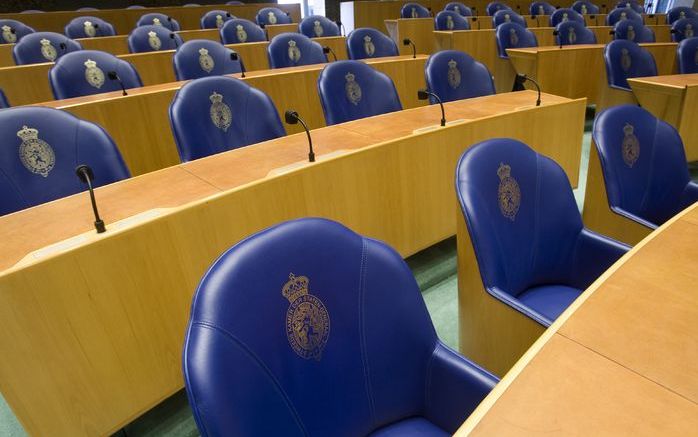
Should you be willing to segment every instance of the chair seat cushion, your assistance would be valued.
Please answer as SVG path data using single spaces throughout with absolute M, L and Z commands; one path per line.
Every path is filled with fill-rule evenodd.
M 422 417 L 415 417 L 393 423 L 377 430 L 370 434 L 370 437 L 404 437 L 439 436 L 450 436 L 450 434 Z
M 562 285 L 546 285 L 534 287 L 528 289 L 518 296 L 518 300 L 525 305 L 550 320 L 551 323 L 556 320 L 559 315 L 580 295 L 582 291 L 575 288 Z

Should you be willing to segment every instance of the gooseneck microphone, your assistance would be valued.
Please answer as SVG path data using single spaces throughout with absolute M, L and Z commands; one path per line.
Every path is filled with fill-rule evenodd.
M 337 61 L 337 57 L 334 51 L 328 46 L 323 46 L 322 49 L 323 49 L 323 53 L 326 55 L 330 53 L 331 53 L 334 59 L 334 61 Z
M 536 27 L 540 27 L 539 16 L 537 15 L 531 15 L 531 19 L 535 19 L 536 21 Z
M 232 61 L 239 61 L 241 69 L 241 78 L 245 78 L 245 74 L 246 70 L 242 59 L 238 52 L 234 52 L 236 51 L 231 51 L 230 57 Z
M 75 172 L 80 181 L 87 184 L 90 196 L 91 202 L 92 207 L 95 219 L 94 225 L 97 233 L 104 233 L 106 230 L 104 221 L 99 217 L 99 215 L 96 203 L 94 192 L 92 185 L 92 180 L 94 179 L 94 175 L 92 169 L 88 166 L 83 164 L 76 167 Z
M 335 22 L 340 29 L 340 34 L 341 36 L 345 36 L 346 35 L 346 31 L 344 26 L 342 22 L 340 20 L 336 20 Z
M 116 72 L 117 71 L 109 71 L 108 74 L 108 79 L 114 81 L 118 81 L 122 90 L 123 96 L 127 96 L 128 95 L 124 85 L 121 79 Z
M 526 81 L 532 82 L 535 86 L 537 90 L 538 95 L 537 96 L 536 106 L 540 106 L 541 102 L 541 90 L 539 85 L 536 81 L 529 77 L 524 74 L 516 74 L 514 85 L 512 91 L 521 91 L 525 89 L 523 85 Z
M 309 146 L 309 152 L 308 156 L 309 162 L 315 162 L 315 155 L 313 149 L 312 143 L 312 139 L 308 128 L 305 122 L 301 119 L 296 111 L 292 110 L 285 110 L 285 121 L 287 124 L 294 125 L 300 122 L 304 129 L 307 135 Z
M 95 30 L 95 35 L 98 36 L 99 36 L 99 26 L 98 24 L 94 24 L 93 26 Z
M 419 89 L 418 92 L 418 100 L 427 100 L 430 95 L 439 103 L 442 115 L 440 125 L 445 126 L 446 124 L 444 107 L 442 101 L 438 95 L 426 89 Z
M 598 20 L 596 15 L 589 15 L 589 19 L 592 20 L 594 20 L 594 25 L 597 26 L 598 26 Z
M 59 47 L 65 54 L 67 51 L 67 46 L 64 41 L 59 43 Z
M 176 48 L 180 47 L 179 46 L 179 42 L 177 41 L 175 33 L 171 32 L 169 36 L 170 36 L 170 39 L 172 39 L 174 43 Z
M 558 37 L 559 43 L 559 49 L 562 49 L 563 47 L 562 37 L 561 39 L 559 36 L 560 34 L 558 30 L 556 29 L 552 31 L 553 36 Z
M 471 19 L 473 22 L 477 22 L 477 30 L 481 30 L 481 26 L 477 16 L 476 17 L 475 15 L 471 17 Z
M 403 39 L 403 45 L 408 46 L 406 45 L 411 45 L 412 47 L 413 54 L 413 58 L 416 58 L 416 47 L 412 40 L 408 38 L 404 38 L 406 39 Z

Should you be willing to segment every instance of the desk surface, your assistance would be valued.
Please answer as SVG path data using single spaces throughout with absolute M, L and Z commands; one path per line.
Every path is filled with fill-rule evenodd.
M 698 276 L 695 266 L 695 248 L 698 243 L 698 205 L 694 205 L 668 222 L 637 245 L 594 283 L 539 339 L 462 426 L 457 435 L 652 435 L 694 435 L 698 426 L 698 373 L 695 366 L 698 359 L 698 296 L 695 292 Z
M 630 84 L 642 84 L 647 86 L 651 86 L 683 89 L 688 86 L 689 87 L 698 85 L 698 74 L 679 74 L 675 75 L 671 75 L 647 77 L 627 79 Z

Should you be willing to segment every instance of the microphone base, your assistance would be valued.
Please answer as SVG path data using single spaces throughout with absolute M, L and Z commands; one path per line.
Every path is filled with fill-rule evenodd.
M 265 177 L 273 177 L 285 174 L 311 165 L 311 163 L 306 160 L 295 162 L 288 165 L 271 170 Z M 326 154 L 320 155 L 317 157 L 316 161 L 323 161 L 346 154 L 350 151 L 346 149 L 341 149 Z
M 94 222 L 95 228 L 97 233 L 102 233 L 106 232 L 106 229 L 105 224 L 103 220 L 99 219 Z
M 470 121 L 469 119 L 456 119 L 458 120 L 449 121 L 445 123 L 445 127 L 440 124 L 437 124 L 424 127 L 413 130 L 412 134 L 419 134 L 424 133 L 459 124 L 464 123 Z

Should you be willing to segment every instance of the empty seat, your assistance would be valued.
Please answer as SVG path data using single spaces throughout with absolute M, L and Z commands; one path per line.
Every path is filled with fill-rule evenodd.
M 628 19 L 637 21 L 644 22 L 642 16 L 636 12 L 629 8 L 618 8 L 620 9 L 615 9 L 608 13 L 606 17 L 606 24 L 609 26 L 614 26 L 619 21 Z
M 569 8 L 561 8 L 552 13 L 549 20 L 551 27 L 555 27 L 559 24 L 563 22 L 570 21 L 575 21 L 579 22 L 583 24 L 586 23 L 584 17 L 573 9 Z
M 685 39 L 694 37 L 698 35 L 698 18 L 684 18 L 677 20 L 672 24 L 671 33 L 673 42 L 679 42 Z
M 507 48 L 512 48 L 535 47 L 538 45 L 535 35 L 530 31 L 517 23 L 510 22 L 499 25 L 495 31 L 498 49 L 498 54 L 500 58 L 508 58 L 506 51 Z
M 454 50 L 443 50 L 432 55 L 428 58 L 425 68 L 425 75 L 427 87 L 430 91 L 438 95 L 440 99 L 444 102 L 495 94 L 495 90 L 493 78 L 486 66 L 476 61 L 466 53 Z M 430 96 L 430 103 L 435 104 L 437 102 Z
M 460 2 L 449 2 L 444 8 L 445 11 L 452 11 L 457 13 L 463 16 L 471 16 L 473 15 L 472 11 L 469 7 L 464 4 Z
M 77 17 L 70 21 L 65 27 L 64 32 L 66 36 L 73 39 L 99 37 L 116 35 L 116 32 L 113 26 L 109 23 L 97 17 L 89 16 L 82 17 Z
M 435 30 L 442 31 L 449 31 L 468 30 L 470 29 L 470 25 L 469 21 L 457 12 L 444 10 L 436 14 L 435 21 Z
M 531 16 L 549 16 L 555 11 L 555 7 L 548 3 L 543 1 L 535 1 L 530 4 L 529 8 L 529 12 Z
M 573 3 L 572 8 L 577 12 L 584 15 L 588 14 L 593 15 L 600 13 L 600 8 L 591 2 L 584 0 L 578 0 Z
M 392 56 L 397 56 L 399 52 L 395 42 L 390 38 L 376 29 L 370 28 L 359 28 L 351 31 L 347 37 L 347 50 L 349 58 L 354 60 Z
M 615 24 L 613 32 L 615 39 L 623 39 L 636 42 L 637 43 L 650 43 L 655 42 L 655 36 L 652 30 L 641 22 L 632 20 L 622 20 Z
M 274 7 L 267 7 L 259 10 L 256 16 L 256 20 L 257 24 L 263 28 L 267 25 L 286 24 L 292 23 L 291 17 L 284 11 L 278 8 Z
M 486 8 L 486 12 L 488 16 L 492 16 L 498 11 L 504 9 L 511 9 L 509 6 L 504 3 L 498 1 L 494 1 L 487 4 Z
M 139 53 L 166 50 L 173 50 L 183 44 L 182 38 L 174 32 L 163 26 L 155 25 L 145 25 L 134 28 L 128 37 L 128 44 L 130 53 Z
M 5 19 L 0 19 L 0 44 L 6 44 L 15 43 L 21 40 L 25 36 L 34 33 L 34 29 L 17 20 Z
M 233 44 L 251 42 L 257 42 L 266 41 L 266 34 L 258 25 L 248 20 L 236 18 L 226 22 L 220 30 L 221 41 L 225 44 Z
M 82 46 L 77 42 L 69 38 L 62 34 L 51 32 L 36 32 L 25 37 L 13 47 L 13 57 L 17 65 L 23 65 L 55 61 L 67 53 L 81 50 Z
M 677 59 L 680 74 L 689 74 L 698 73 L 698 38 L 686 38 L 679 43 L 677 49 Z
M 224 75 L 242 72 L 241 61 L 232 59 L 232 50 L 215 41 L 197 39 L 185 42 L 176 52 L 173 59 L 175 73 L 177 80 L 186 80 L 195 79 L 203 77 Z
M 269 63 L 271 68 L 279 68 L 303 65 L 308 65 L 328 62 L 320 44 L 301 34 L 288 32 L 275 36 L 269 44 L 267 48 Z
M 154 25 L 163 26 L 172 31 L 177 31 L 181 30 L 178 21 L 164 14 L 160 13 L 147 13 L 140 17 L 135 26 L 139 26 Z
M 502 9 L 504 10 L 497 11 L 492 18 L 492 23 L 495 28 L 500 25 L 504 23 L 517 23 L 523 27 L 527 27 L 526 21 L 523 17 L 512 10 L 508 9 Z
M 678 6 L 680 7 L 675 7 L 667 11 L 666 18 L 668 24 L 673 24 L 678 20 L 684 18 L 698 18 L 698 13 L 693 8 L 685 6 Z
M 431 13 L 429 9 L 417 3 L 413 2 L 409 2 L 404 4 L 401 8 L 400 13 L 400 18 L 426 18 L 431 17 Z
M 201 17 L 200 24 L 201 29 L 221 29 L 225 22 L 236 18 L 228 12 L 221 10 L 213 10 L 208 12 L 207 12 Z
M 651 53 L 634 42 L 627 40 L 615 40 L 605 46 L 604 51 L 604 57 L 606 68 L 608 85 L 613 88 L 632 91 L 627 81 L 628 78 L 638 77 L 657 76 L 657 68 L 654 58 Z
M 310 38 L 340 36 L 340 31 L 338 25 L 326 17 L 317 15 L 305 17 L 299 24 L 299 32 Z
M 590 44 L 596 44 L 597 42 L 595 34 L 582 23 L 570 20 L 570 21 L 561 22 L 556 28 L 555 34 L 556 40 L 556 44 L 561 45 Z

